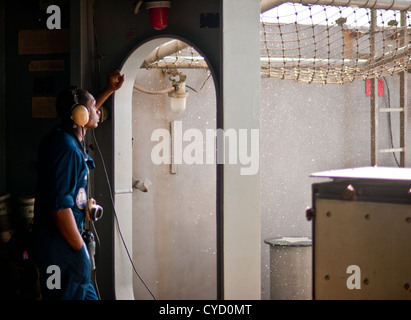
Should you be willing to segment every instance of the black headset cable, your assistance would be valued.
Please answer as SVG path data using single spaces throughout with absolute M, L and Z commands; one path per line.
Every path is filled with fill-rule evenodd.
M 113 194 L 108 175 L 104 159 L 97 141 L 94 130 L 92 130 L 93 139 L 101 160 L 102 162 L 103 168 L 105 175 L 106 180 L 110 195 L 110 198 L 117 227 L 119 234 L 127 254 L 132 266 L 135 273 L 143 284 L 154 300 L 158 300 L 156 298 L 145 282 L 137 271 L 130 254 L 124 239 L 121 231 L 117 214 L 115 208 Z

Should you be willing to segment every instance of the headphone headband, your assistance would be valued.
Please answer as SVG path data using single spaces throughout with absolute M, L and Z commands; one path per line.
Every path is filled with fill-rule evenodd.
M 74 99 L 75 104 L 79 104 L 78 99 L 78 89 L 77 87 L 73 87 L 71 90 L 73 97 L 73 101 Z

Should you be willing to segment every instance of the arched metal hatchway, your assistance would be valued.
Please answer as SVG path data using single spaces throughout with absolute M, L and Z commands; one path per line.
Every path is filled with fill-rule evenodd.
M 132 182 L 133 173 L 132 170 L 133 165 L 132 142 L 132 111 L 134 82 L 141 67 L 148 55 L 172 39 L 162 38 L 151 39 L 141 45 L 128 56 L 123 65 L 121 72 L 125 74 L 126 80 L 121 91 L 116 93 L 114 103 L 115 103 L 114 118 L 115 126 L 114 130 L 115 134 L 114 142 L 115 178 L 115 198 L 116 210 L 121 232 L 121 236 L 117 230 L 117 226 L 115 226 L 115 277 L 116 295 L 118 299 L 133 299 L 133 284 L 131 280 L 133 275 L 133 268 L 128 258 L 127 253 L 124 248 L 123 239 L 127 246 L 128 254 L 132 255 L 132 226 L 133 204 L 132 193 L 133 195 Z M 217 260 L 216 267 L 217 269 L 221 268 L 221 264 Z M 136 266 L 138 270 L 138 262 Z

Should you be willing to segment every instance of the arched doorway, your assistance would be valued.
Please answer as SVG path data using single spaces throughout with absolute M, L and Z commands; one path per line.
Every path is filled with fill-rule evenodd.
M 121 71 L 126 75 L 126 81 L 121 91 L 116 93 L 114 115 L 115 129 L 115 203 L 122 234 L 137 271 L 157 299 L 216 299 L 217 293 L 216 163 L 212 161 L 207 151 L 216 148 L 207 144 L 206 133 L 216 129 L 216 97 L 215 88 L 209 70 L 199 69 L 177 69 L 186 76 L 189 94 L 186 111 L 180 115 L 170 111 L 168 94 L 152 95 L 135 90 L 135 84 L 153 91 L 171 86 L 170 75 L 163 69 L 140 69 L 143 62 L 149 54 L 172 39 L 162 38 L 148 41 L 135 50 L 127 59 Z M 151 299 L 150 294 L 133 270 L 119 234 L 115 231 L 115 273 L 116 295 L 119 298 Z M 171 149 L 181 151 L 181 162 L 174 165 L 154 163 L 152 157 L 155 148 L 161 141 L 154 141 L 155 132 L 169 132 L 171 140 L 181 144 L 181 149 Z M 146 194 L 132 187 L 132 179 L 146 181 L 150 187 Z M 203 153 L 189 146 L 202 146 Z M 195 158 L 199 161 L 185 161 Z

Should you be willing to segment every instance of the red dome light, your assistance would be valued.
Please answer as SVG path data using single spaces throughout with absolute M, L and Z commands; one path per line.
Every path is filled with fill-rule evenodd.
M 168 10 L 171 6 L 171 2 L 169 1 L 152 1 L 146 3 L 146 8 L 150 10 L 150 19 L 152 27 L 157 30 L 162 30 L 167 27 L 168 23 Z

